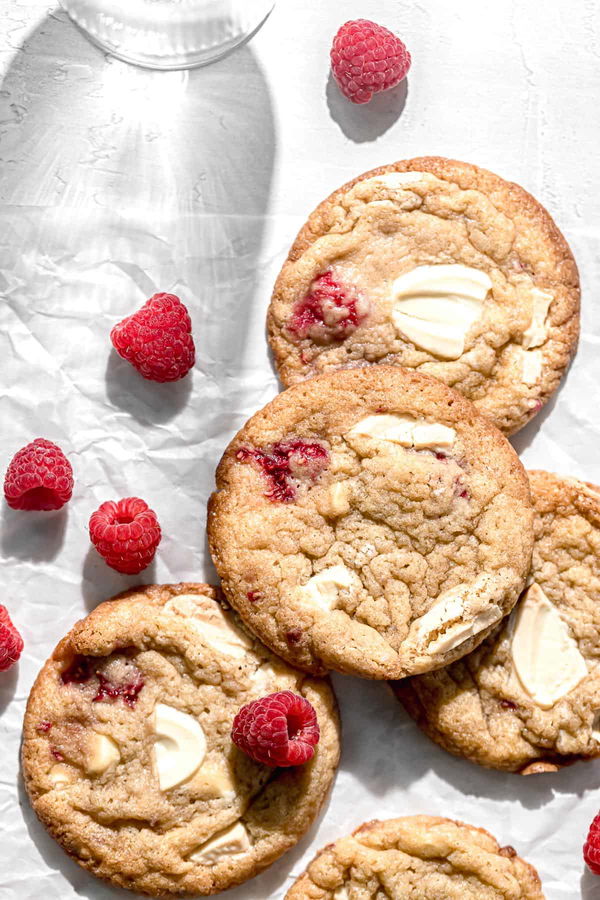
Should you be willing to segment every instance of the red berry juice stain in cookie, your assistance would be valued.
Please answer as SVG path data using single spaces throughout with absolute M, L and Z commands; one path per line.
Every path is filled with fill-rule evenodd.
M 302 633 L 301 629 L 297 628 L 291 630 L 286 633 L 286 638 L 289 644 L 296 644 L 300 642 L 302 638 Z
M 48 721 L 42 721 L 37 724 L 36 730 L 41 733 L 47 733 L 52 727 L 53 723 Z
M 262 599 L 263 595 L 260 591 L 248 591 L 247 594 L 247 598 L 249 602 L 254 603 Z
M 367 302 L 352 285 L 343 284 L 335 278 L 331 269 L 314 279 L 311 292 L 294 305 L 290 319 L 287 324 L 287 330 L 292 337 L 299 340 L 309 338 L 319 344 L 342 342 L 362 323 L 366 316 L 368 308 Z
M 500 706 L 505 709 L 516 710 L 518 709 L 518 705 L 510 700 L 509 700 L 504 699 L 500 700 Z
M 96 667 L 100 665 L 99 660 L 93 657 L 77 656 L 70 667 L 61 674 L 61 679 L 65 685 L 72 684 L 84 684 L 96 677 L 99 685 L 92 702 L 104 702 L 121 698 L 128 707 L 133 708 L 144 685 L 144 681 L 139 671 L 133 667 L 133 679 L 120 682 L 115 682 L 108 678 L 100 671 Z
M 139 673 L 132 681 L 119 684 L 114 683 L 98 672 L 99 688 L 97 694 L 93 697 L 92 702 L 102 702 L 122 698 L 125 704 L 131 708 L 135 706 L 138 696 L 144 685 L 144 681 Z
M 51 753 L 54 758 L 55 759 L 60 762 L 64 761 L 64 757 L 62 753 L 54 748 L 51 748 Z
M 321 444 L 297 439 L 274 443 L 268 451 L 242 447 L 236 452 L 236 458 L 242 462 L 252 462 L 260 469 L 270 486 L 265 495 L 272 502 L 291 502 L 295 500 L 300 480 L 314 481 L 327 466 L 329 457 L 328 452 Z

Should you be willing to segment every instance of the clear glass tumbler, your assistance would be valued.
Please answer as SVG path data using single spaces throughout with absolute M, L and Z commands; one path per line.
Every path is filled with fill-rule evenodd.
M 92 41 L 111 54 L 136 65 L 160 69 L 174 69 L 189 68 L 209 63 L 223 56 L 253 35 L 273 8 L 275 0 L 59 0 L 73 20 L 88 36 Z

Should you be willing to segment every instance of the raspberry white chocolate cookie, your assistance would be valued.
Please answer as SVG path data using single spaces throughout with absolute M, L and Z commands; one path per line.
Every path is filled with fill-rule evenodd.
M 511 615 L 476 651 L 444 670 L 397 683 L 394 688 L 410 714 L 433 740 L 450 752 L 489 767 L 527 774 L 554 771 L 577 760 L 600 756 L 600 490 L 582 482 L 544 472 L 529 472 L 535 513 L 533 562 L 528 586 Z
M 309 678 L 285 665 L 243 630 L 236 616 L 219 603 L 216 590 L 203 584 L 144 587 L 102 604 L 65 637 L 39 675 L 30 695 L 24 723 L 23 768 L 26 785 L 35 811 L 57 841 L 80 865 L 115 885 L 153 896 L 209 895 L 244 881 L 266 867 L 300 839 L 316 816 L 332 782 L 339 756 L 339 727 L 334 695 L 327 681 Z M 303 696 L 315 709 L 321 736 L 313 756 L 305 765 L 281 769 L 255 762 L 235 747 L 230 736 L 234 717 L 244 703 L 283 689 Z
M 444 818 L 421 815 L 366 823 L 347 837 L 340 839 L 320 852 L 286 895 L 286 900 L 369 900 L 384 897 L 394 900 L 525 900 L 544 900 L 539 877 L 534 868 L 519 857 L 511 846 L 503 847 L 485 830 Z
M 515 432 L 537 413 L 555 390 L 576 348 L 579 331 L 579 282 L 577 268 L 567 243 L 546 210 L 522 188 L 476 166 L 435 156 L 403 161 L 367 172 L 336 191 L 317 208 L 297 237 L 275 286 L 268 318 L 269 338 L 281 379 L 287 385 L 334 368 L 382 363 L 404 366 L 434 376 L 463 393 L 504 432 Z
M 384 366 L 333 372 L 289 388 L 251 418 L 230 444 L 217 470 L 217 490 L 209 504 L 208 530 L 211 552 L 229 601 L 267 645 L 294 665 L 317 674 L 332 669 L 371 678 L 401 677 L 440 667 L 472 650 L 513 607 L 525 583 L 532 547 L 532 514 L 527 476 L 507 440 L 469 401 L 437 380 L 401 368 Z

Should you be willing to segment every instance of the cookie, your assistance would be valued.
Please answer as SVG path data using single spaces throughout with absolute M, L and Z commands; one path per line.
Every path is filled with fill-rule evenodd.
M 153 896 L 210 895 L 247 880 L 296 843 L 313 822 L 331 785 L 339 758 L 339 726 L 334 695 L 327 681 L 311 679 L 285 665 L 243 630 L 236 616 L 219 604 L 217 590 L 204 584 L 142 587 L 103 604 L 71 629 L 43 668 L 31 692 L 24 721 L 23 772 L 33 808 L 52 835 L 78 864 L 115 885 Z M 276 770 L 252 761 L 232 744 L 230 734 L 233 718 L 244 703 L 283 688 L 306 696 L 317 712 L 321 736 L 312 760 L 302 767 Z
M 291 387 L 252 417 L 229 445 L 217 470 L 217 490 L 209 504 L 208 529 L 210 549 L 229 601 L 266 644 L 292 664 L 318 675 L 330 669 L 370 678 L 400 677 L 440 667 L 472 650 L 514 605 L 526 581 L 532 545 L 532 513 L 527 476 L 509 442 L 465 398 L 433 378 L 400 368 L 384 366 L 333 372 Z
M 444 818 L 421 815 L 366 823 L 349 836 L 339 840 L 322 850 L 286 894 L 286 900 L 361 900 L 384 897 L 394 900 L 524 900 L 543 900 L 540 879 L 534 868 L 519 857 L 511 846 L 503 847 L 485 830 Z
M 436 157 L 406 160 L 367 172 L 337 190 L 316 209 L 298 235 L 276 283 L 268 316 L 269 337 L 279 374 L 285 385 L 340 367 L 364 366 L 380 363 L 405 366 L 436 377 L 463 393 L 504 432 L 514 433 L 539 411 L 555 390 L 576 348 L 579 331 L 579 277 L 570 248 L 546 210 L 522 188 L 473 165 Z
M 446 750 L 485 766 L 525 774 L 552 772 L 579 759 L 589 759 L 600 755 L 600 502 L 600 488 L 538 470 L 529 474 L 534 508 L 534 550 L 529 585 L 509 619 L 473 653 L 444 670 L 399 682 L 394 686 L 399 698 L 423 730 Z

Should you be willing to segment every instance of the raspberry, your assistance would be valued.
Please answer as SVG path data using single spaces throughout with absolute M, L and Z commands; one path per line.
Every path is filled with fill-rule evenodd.
M 262 472 L 270 485 L 270 489 L 264 495 L 273 502 L 292 502 L 295 498 L 300 481 L 303 477 L 314 481 L 327 465 L 329 456 L 327 450 L 319 443 L 297 439 L 274 443 L 268 452 L 262 449 L 240 448 L 235 457 L 242 462 L 253 461 Z
M 116 502 L 110 501 L 103 503 L 92 515 L 89 522 L 90 538 L 96 549 L 105 560 L 108 565 L 119 572 L 127 574 L 137 574 L 147 567 L 154 557 L 156 549 L 161 539 L 161 530 L 156 515 L 143 500 L 136 498 L 127 498 Z
M 19 633 L 11 620 L 7 610 L 4 606 L 0 605 L 0 672 L 10 669 L 18 660 L 23 649 L 24 643 Z
M 195 364 L 195 348 L 191 330 L 191 321 L 186 307 L 174 294 L 159 293 L 150 298 L 142 308 L 113 327 L 110 340 L 120 356 L 130 362 L 144 378 L 162 383 L 176 381 L 184 377 Z
M 305 764 L 314 754 L 314 747 L 319 742 L 320 733 L 315 710 L 305 698 L 289 691 L 282 691 L 248 703 L 240 709 L 234 720 L 231 734 L 233 742 L 252 759 L 273 767 L 285 767 Z
M 7 503 L 11 508 L 21 510 L 42 510 L 46 511 L 60 509 L 71 497 L 73 489 L 73 474 L 71 464 L 57 445 L 45 439 L 38 438 L 17 452 L 10 463 L 5 476 L 4 492 Z
M 598 813 L 593 820 L 590 827 L 586 841 L 583 848 L 583 854 L 584 860 L 590 870 L 595 874 L 600 875 L 600 813 Z
M 403 42 L 389 30 L 366 19 L 352 20 L 341 26 L 334 39 L 331 51 L 331 64 L 334 77 L 343 94 L 354 103 L 360 104 L 369 102 L 374 94 L 392 88 L 406 77 L 411 64 L 410 54 Z
M 315 279 L 310 293 L 294 305 L 291 318 L 286 329 L 295 337 L 302 339 L 309 337 L 316 343 L 325 344 L 344 341 L 358 326 L 365 318 L 367 310 L 365 302 L 351 286 L 341 284 L 334 276 L 330 269 Z

